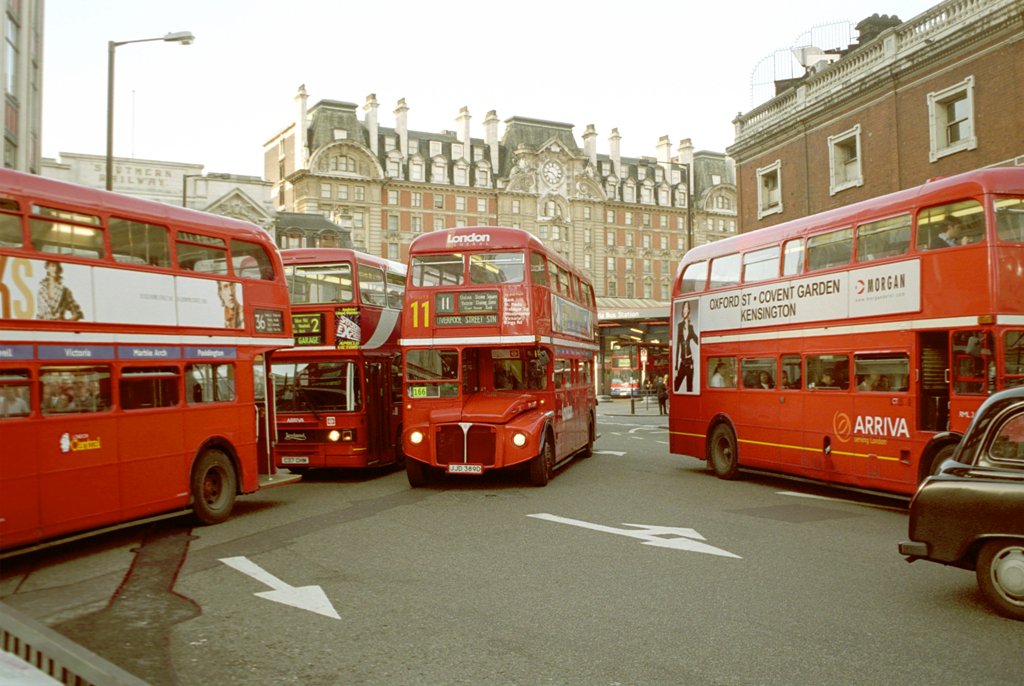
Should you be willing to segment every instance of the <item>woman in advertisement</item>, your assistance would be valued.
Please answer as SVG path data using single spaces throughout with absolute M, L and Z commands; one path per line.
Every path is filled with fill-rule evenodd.
M 37 309 L 36 318 L 47 320 L 66 320 L 75 321 L 83 318 L 83 311 L 75 299 L 71 291 L 63 282 L 63 267 L 60 262 L 47 261 L 45 265 L 46 275 L 40 283 L 37 298 Z

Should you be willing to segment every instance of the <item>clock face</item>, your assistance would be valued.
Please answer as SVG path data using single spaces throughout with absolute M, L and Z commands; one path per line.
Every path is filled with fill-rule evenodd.
M 555 185 L 561 182 L 563 175 L 563 171 L 560 165 L 554 161 L 550 161 L 545 163 L 542 170 L 544 180 L 550 185 Z

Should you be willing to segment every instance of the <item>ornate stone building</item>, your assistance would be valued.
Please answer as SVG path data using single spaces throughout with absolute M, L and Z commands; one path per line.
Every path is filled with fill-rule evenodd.
M 296 96 L 296 119 L 265 144 L 265 167 L 277 211 L 319 214 L 348 231 L 356 249 L 402 261 L 412 240 L 422 232 L 458 226 L 501 225 L 527 229 L 592 275 L 598 296 L 668 302 L 677 263 L 689 245 L 735 230 L 735 185 L 723 154 L 695 153 L 688 139 L 673 150 L 667 136 L 658 141 L 655 156 L 634 158 L 621 156 L 619 131 L 613 129 L 608 139 L 608 153 L 598 153 L 598 133 L 589 125 L 578 143 L 571 124 L 519 117 L 507 119 L 499 139 L 499 119 L 493 110 L 483 118 L 483 137 L 472 136 L 468 108 L 457 113 L 455 131 L 425 132 L 409 129 L 409 106 L 401 99 L 394 109 L 394 127 L 380 124 L 377 97 L 369 95 L 360 113 L 354 103 L 324 100 L 310 107 L 304 86 Z M 278 239 L 282 246 L 310 245 L 297 235 Z M 692 198 L 696 178 L 702 179 L 697 217 Z
M 0 69 L 2 69 L 5 93 L 3 166 L 30 173 L 40 173 L 41 157 L 42 71 L 43 64 L 44 0 L 22 0 L 18 2 L 4 2 L 4 21 L 5 49 L 0 52 Z
M 870 20 L 859 23 L 860 41 L 835 62 L 821 62 L 768 101 L 735 119 L 736 141 L 727 151 L 737 164 L 740 221 L 744 232 L 922 184 L 928 179 L 987 166 L 1024 164 L 1024 15 L 1021 0 L 948 0 L 905 22 L 868 33 Z

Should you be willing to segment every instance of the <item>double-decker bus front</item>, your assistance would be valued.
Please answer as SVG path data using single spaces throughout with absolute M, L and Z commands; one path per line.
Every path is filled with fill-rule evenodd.
M 545 485 L 556 467 L 577 454 L 588 454 L 594 439 L 593 338 L 594 314 L 590 286 L 551 259 L 537 239 L 518 229 L 489 227 L 435 232 L 420 237 L 412 244 L 403 320 L 404 383 L 403 446 L 411 486 L 425 485 L 435 474 L 482 474 L 491 470 L 528 465 L 531 483 Z M 586 286 L 590 307 L 575 303 L 573 293 L 582 293 Z
M 272 373 L 278 434 L 274 449 L 276 464 L 298 474 L 314 468 L 355 468 L 383 466 L 402 462 L 400 442 L 401 364 L 398 345 L 402 297 L 405 286 L 405 265 L 346 249 L 299 249 L 282 251 L 291 300 L 295 347 L 272 355 Z

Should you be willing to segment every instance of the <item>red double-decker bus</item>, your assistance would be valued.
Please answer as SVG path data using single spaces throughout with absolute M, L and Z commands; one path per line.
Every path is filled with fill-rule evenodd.
M 590 455 L 595 437 L 594 355 L 597 315 L 592 286 L 586 276 L 526 231 L 511 228 L 476 227 L 435 231 L 416 238 L 411 245 L 402 332 L 405 392 L 403 441 L 408 479 L 413 488 L 424 484 L 438 473 L 481 474 L 487 471 L 528 464 L 531 483 L 545 486 L 555 469 L 577 454 Z
M 199 519 L 210 524 L 227 518 L 237 495 L 257 490 L 261 472 L 272 475 L 264 357 L 271 349 L 292 344 L 287 295 L 280 259 L 267 232 L 248 223 L 0 169 L 0 548 L 11 548 L 192 506 Z
M 401 462 L 401 363 L 398 342 L 406 269 L 403 264 L 348 249 L 326 248 L 282 250 L 291 303 L 295 348 L 275 352 L 271 358 L 278 437 L 274 449 L 276 464 L 298 474 L 313 468 L 377 467 Z
M 855 488 L 910 494 L 953 450 L 981 402 L 994 390 L 1024 384 L 1024 168 L 993 168 L 930 181 L 914 188 L 692 249 L 682 259 L 673 293 L 670 452 L 706 459 L 717 476 L 731 479 L 741 467 L 777 471 Z

